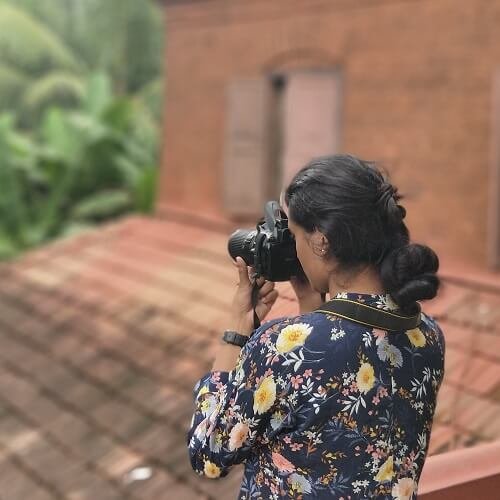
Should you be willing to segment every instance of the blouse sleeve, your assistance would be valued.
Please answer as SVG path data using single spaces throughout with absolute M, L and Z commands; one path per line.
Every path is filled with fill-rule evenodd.
M 245 461 L 257 445 L 266 441 L 266 432 L 274 413 L 284 401 L 289 389 L 289 384 L 285 372 L 290 368 L 279 363 L 275 344 L 276 336 L 283 325 L 280 318 L 265 323 L 259 327 L 241 350 L 234 369 L 230 371 L 209 371 L 195 384 L 193 392 L 195 408 L 187 438 L 187 443 L 192 467 L 198 474 L 211 478 L 223 477 L 227 475 L 231 466 Z

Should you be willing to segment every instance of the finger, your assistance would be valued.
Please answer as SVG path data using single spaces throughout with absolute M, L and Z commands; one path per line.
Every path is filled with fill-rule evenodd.
M 250 282 L 254 283 L 256 274 L 254 266 L 248 266 L 248 275 Z
M 272 290 L 274 289 L 275 284 L 274 282 L 266 281 L 261 287 L 259 291 L 259 295 L 260 297 L 264 297 L 267 294 Z
M 257 284 L 260 286 L 264 285 L 266 281 L 266 279 L 262 276 L 260 276 L 257 280 Z
M 260 319 L 262 320 L 272 308 L 278 297 L 277 291 L 275 289 L 263 299 L 260 299 L 256 307 L 256 311 Z
M 236 259 L 238 270 L 240 282 L 240 285 L 249 285 L 250 283 L 247 266 L 245 261 L 240 257 L 238 256 Z
M 277 299 L 279 295 L 279 292 L 276 290 L 271 290 L 266 296 L 262 298 L 262 301 L 266 304 L 274 303 Z

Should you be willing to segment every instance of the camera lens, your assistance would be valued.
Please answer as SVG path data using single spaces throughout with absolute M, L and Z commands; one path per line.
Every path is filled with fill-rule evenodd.
M 237 256 L 241 256 L 248 266 L 254 266 L 255 246 L 255 239 L 257 232 L 256 230 L 252 230 L 238 229 L 230 235 L 228 243 L 228 251 L 231 257 L 235 260 Z

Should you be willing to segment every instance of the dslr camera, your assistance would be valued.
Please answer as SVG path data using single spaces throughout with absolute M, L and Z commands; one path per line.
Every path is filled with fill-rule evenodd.
M 264 216 L 257 222 L 256 229 L 251 230 L 243 229 L 237 229 L 230 235 L 228 243 L 228 250 L 230 255 L 234 260 L 238 255 L 245 261 L 248 266 L 254 266 L 256 276 L 262 276 L 267 280 L 275 282 L 289 281 L 292 276 L 305 276 L 301 265 L 296 253 L 295 240 L 288 228 L 288 219 L 277 201 L 267 201 L 264 208 Z

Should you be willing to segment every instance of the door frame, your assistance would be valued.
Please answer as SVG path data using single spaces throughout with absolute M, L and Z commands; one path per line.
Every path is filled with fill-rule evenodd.
M 500 67 L 494 72 L 492 86 L 491 125 L 491 138 L 489 178 L 488 188 L 487 245 L 487 251 L 488 267 L 494 270 L 500 270 Z

